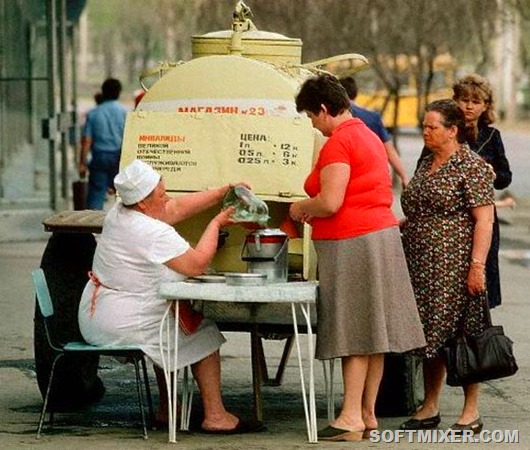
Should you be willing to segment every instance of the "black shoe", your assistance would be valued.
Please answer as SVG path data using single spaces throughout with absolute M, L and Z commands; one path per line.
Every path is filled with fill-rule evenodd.
M 400 429 L 405 430 L 412 430 L 431 429 L 436 428 L 440 423 L 441 419 L 439 413 L 436 415 L 428 418 L 422 419 L 418 419 L 412 418 L 408 420 L 400 425 Z
M 463 424 L 455 423 L 448 428 L 454 432 L 454 433 L 458 434 L 462 434 L 463 431 L 471 431 L 473 435 L 481 432 L 484 425 L 482 420 L 480 416 L 475 420 L 467 424 Z

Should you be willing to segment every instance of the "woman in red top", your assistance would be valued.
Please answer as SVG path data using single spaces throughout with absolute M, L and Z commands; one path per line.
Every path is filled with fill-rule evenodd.
M 339 416 L 327 427 L 319 432 L 319 439 L 337 441 L 357 440 L 369 435 L 367 430 L 376 429 L 375 402 L 383 371 L 384 352 L 403 352 L 426 345 L 413 294 L 399 233 L 398 222 L 391 209 L 392 189 L 387 157 L 383 144 L 373 132 L 360 120 L 351 116 L 347 93 L 335 77 L 328 74 L 306 80 L 296 98 L 297 110 L 306 112 L 314 127 L 329 138 L 321 150 L 315 166 L 305 182 L 305 189 L 310 198 L 291 204 L 290 215 L 295 220 L 310 223 L 312 227 L 312 238 L 317 252 L 320 293 L 317 305 L 318 320 L 316 358 L 323 359 L 341 358 L 344 388 L 343 404 Z

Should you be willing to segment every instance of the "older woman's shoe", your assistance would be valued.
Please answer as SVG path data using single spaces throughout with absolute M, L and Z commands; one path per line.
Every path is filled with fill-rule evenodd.
M 428 418 L 422 419 L 418 419 L 412 418 L 408 420 L 400 425 L 400 429 L 405 430 L 414 430 L 431 429 L 436 428 L 440 423 L 441 419 L 439 413 L 436 415 Z
M 480 416 L 475 420 L 467 424 L 463 424 L 455 423 L 448 428 L 454 432 L 456 432 L 471 431 L 473 435 L 481 432 L 483 428 L 484 425 L 482 420 Z

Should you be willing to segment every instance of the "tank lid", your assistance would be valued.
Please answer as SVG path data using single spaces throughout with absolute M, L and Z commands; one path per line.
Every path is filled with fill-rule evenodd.
M 250 30 L 241 32 L 241 37 L 244 41 L 245 39 L 252 40 L 274 40 L 278 41 L 301 42 L 301 40 L 297 38 L 290 38 L 278 33 L 271 32 L 259 30 Z M 232 30 L 222 30 L 207 33 L 203 35 L 193 36 L 193 39 L 198 39 L 202 38 L 211 39 L 225 39 L 233 37 L 234 31 Z
M 301 54 L 302 40 L 289 38 L 280 34 L 258 30 L 250 18 L 252 14 L 251 9 L 240 0 L 236 5 L 232 18 L 231 30 L 227 30 L 211 32 L 201 36 L 192 36 L 192 58 L 216 54 L 227 54 L 244 56 L 267 61 L 276 64 L 286 64 L 297 65 L 301 63 Z

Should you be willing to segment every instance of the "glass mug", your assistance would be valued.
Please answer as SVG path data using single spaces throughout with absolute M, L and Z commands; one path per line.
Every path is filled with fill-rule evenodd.
M 230 217 L 236 222 L 258 223 L 261 227 L 265 227 L 269 218 L 268 212 L 269 213 L 267 204 L 259 198 L 243 185 L 236 185 L 229 190 L 225 196 L 222 205 L 224 210 L 232 205 L 235 209 L 235 213 Z

